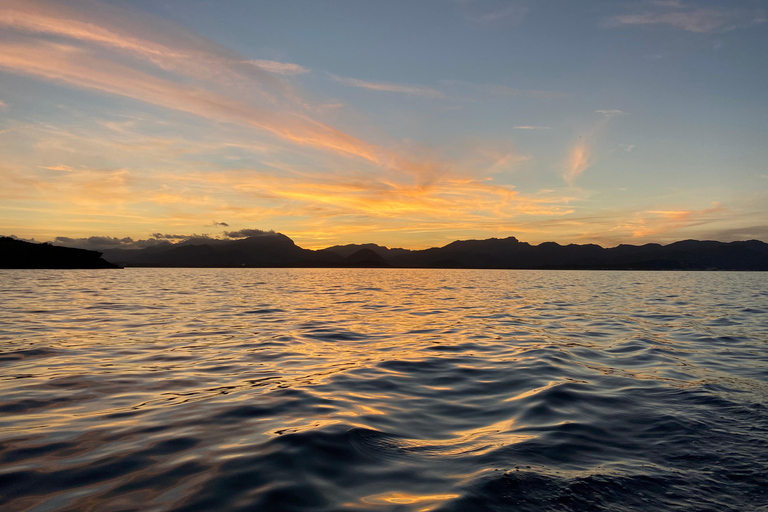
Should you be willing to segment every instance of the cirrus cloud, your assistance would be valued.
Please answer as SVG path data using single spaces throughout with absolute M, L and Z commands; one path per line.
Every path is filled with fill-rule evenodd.
M 249 63 L 269 72 L 284 75 L 297 75 L 309 73 L 310 69 L 297 64 L 270 60 L 250 60 Z
M 677 0 L 658 0 L 643 3 L 644 7 L 632 13 L 620 14 L 603 19 L 601 24 L 605 28 L 610 28 L 622 26 L 643 26 L 664 25 L 696 33 L 726 32 L 741 27 L 759 24 L 766 22 L 766 16 L 763 9 L 750 9 L 733 7 L 733 2 L 715 7 L 706 7 Z
M 353 78 L 337 76 L 330 74 L 331 78 L 335 81 L 344 85 L 354 87 L 378 91 L 400 93 L 409 95 L 433 98 L 444 98 L 447 96 L 441 91 L 427 86 L 407 85 L 384 82 L 378 82 L 366 81 Z

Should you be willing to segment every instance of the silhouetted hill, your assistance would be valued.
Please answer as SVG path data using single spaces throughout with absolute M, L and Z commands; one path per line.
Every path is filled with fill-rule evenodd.
M 265 233 L 261 235 L 235 240 L 217 240 L 198 238 L 178 244 L 162 244 L 139 250 L 118 249 L 105 252 L 105 259 L 129 266 L 183 267 L 370 267 L 455 268 L 573 269 L 702 270 L 768 270 L 768 244 L 756 240 L 730 243 L 707 241 L 686 240 L 667 245 L 651 244 L 636 246 L 623 244 L 612 248 L 605 248 L 592 244 L 579 245 L 575 244 L 563 245 L 553 242 L 532 245 L 514 238 L 455 241 L 445 246 L 421 250 L 390 249 L 374 244 L 357 244 L 331 247 L 316 251 L 301 248 L 285 235 L 278 233 Z
M 434 248 L 398 256 L 388 261 L 395 266 L 410 267 L 438 267 L 453 266 L 461 268 L 573 269 L 628 269 L 649 270 L 653 269 L 730 270 L 768 270 L 768 244 L 756 240 L 744 242 L 683 241 L 664 246 L 657 244 L 648 244 L 641 246 L 623 245 L 607 249 L 594 244 L 580 245 L 572 244 L 564 246 L 553 242 L 548 242 L 535 246 L 510 237 L 505 239 L 497 239 L 458 241 L 441 248 Z
M 139 250 L 121 250 L 105 251 L 105 256 L 128 266 L 165 267 L 292 267 L 315 266 L 339 266 L 344 264 L 344 258 L 333 252 L 313 251 L 299 247 L 288 237 L 279 233 L 266 233 L 266 234 L 235 240 L 219 240 L 200 237 L 177 244 L 165 244 L 161 247 L 154 246 Z
M 125 267 L 127 261 L 135 256 L 140 252 L 136 249 L 130 249 L 116 248 L 114 249 L 103 249 L 102 254 L 103 258 L 108 261 Z M 141 250 L 145 254 L 150 254 L 162 252 L 173 248 L 175 245 L 169 242 L 162 242 Z
M 88 250 L 55 246 L 45 243 L 40 244 L 23 241 L 8 237 L 0 237 L 0 268 L 11 269 L 83 269 L 118 268 L 118 266 L 102 259 L 102 253 Z
M 354 253 L 345 258 L 345 263 L 350 266 L 365 267 L 389 267 L 389 265 L 382 256 L 370 249 L 366 248 Z
M 386 260 L 395 256 L 412 252 L 410 250 L 399 248 L 389 248 L 372 243 L 366 244 L 358 244 L 338 245 L 321 250 L 326 251 L 334 252 L 345 258 L 363 249 L 367 249 L 372 251 Z

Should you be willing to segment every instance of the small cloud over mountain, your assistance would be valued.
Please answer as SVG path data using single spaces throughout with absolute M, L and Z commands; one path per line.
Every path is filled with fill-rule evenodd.
M 197 233 L 189 234 L 173 234 L 153 233 L 151 236 L 153 239 L 171 241 L 182 241 L 191 239 L 196 238 L 207 238 L 214 239 L 208 234 L 195 234 Z
M 200 241 L 204 243 L 222 241 L 228 239 L 237 239 L 258 236 L 272 236 L 277 233 L 272 230 L 267 231 L 256 229 L 244 229 L 236 231 L 227 231 L 220 235 L 213 236 L 207 233 L 199 234 L 195 233 L 187 234 L 153 232 L 147 239 L 135 240 L 129 237 L 96 236 L 77 238 L 61 236 L 55 237 L 52 243 L 60 246 L 102 251 L 114 249 L 142 249 L 160 244 L 194 242 Z M 227 223 L 214 221 L 214 225 L 228 227 Z M 14 237 L 20 240 L 34 242 L 34 239 L 30 240 Z
M 135 240 L 130 237 L 123 237 L 123 238 L 104 236 L 94 236 L 83 238 L 75 238 L 59 236 L 53 240 L 53 244 L 66 247 L 72 247 L 84 249 L 101 251 L 109 249 L 142 249 L 165 242 L 164 240 L 153 236 L 152 238 L 143 240 Z
M 272 236 L 277 233 L 273 230 L 266 231 L 258 229 L 243 229 L 236 231 L 228 231 L 224 232 L 224 237 L 236 239 L 239 238 L 244 238 L 258 236 Z

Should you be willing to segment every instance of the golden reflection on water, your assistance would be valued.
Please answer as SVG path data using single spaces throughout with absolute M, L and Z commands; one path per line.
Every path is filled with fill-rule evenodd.
M 443 494 L 423 495 L 409 494 L 395 491 L 372 495 L 362 498 L 362 502 L 375 505 L 388 504 L 402 505 L 424 503 L 423 507 L 416 509 L 419 512 L 428 512 L 438 507 L 442 502 L 460 497 L 456 494 Z M 352 504 L 347 506 L 356 506 Z
M 655 420 L 686 441 L 690 438 L 673 412 L 701 404 L 680 401 L 682 386 L 701 388 L 709 382 L 743 391 L 752 388 L 755 403 L 765 403 L 765 385 L 755 379 L 763 347 L 749 346 L 749 336 L 765 332 L 760 314 L 727 309 L 750 293 L 758 310 L 767 288 L 753 277 L 729 276 L 736 283 L 728 289 L 721 276 L 676 274 L 677 284 L 668 286 L 669 274 L 465 271 L 281 269 L 221 270 L 130 269 L 113 273 L 21 273 L 0 308 L 12 327 L 3 329 L 6 359 L 2 360 L 0 448 L 40 475 L 25 508 L 63 504 L 73 509 L 112 510 L 138 499 L 159 510 L 167 503 L 193 502 L 201 489 L 246 506 L 281 486 L 299 494 L 310 487 L 333 503 L 327 509 L 431 511 L 496 477 L 493 468 L 508 467 L 527 457 L 579 477 L 581 464 L 630 464 L 655 448 L 647 442 L 646 422 Z M 112 467 L 113 475 L 88 482 L 73 481 L 65 491 L 45 490 L 46 477 L 84 471 L 95 464 Z M 144 491 L 125 490 L 145 476 Z M 716 322 L 730 315 L 739 328 Z M 725 441 L 755 440 L 752 432 Z M 708 432 L 713 436 L 734 426 L 736 422 Z M 243 490 L 222 485 L 243 481 Z M 172 472 L 186 468 L 190 473 L 178 478 Z M 124 472 L 116 460 L 136 469 Z M 736 299 L 721 298 L 724 289 Z
M 543 386 L 528 390 L 517 395 L 508 398 L 503 401 L 507 402 L 515 401 L 533 396 L 541 392 L 556 386 L 563 383 L 565 381 L 551 381 L 544 386 Z

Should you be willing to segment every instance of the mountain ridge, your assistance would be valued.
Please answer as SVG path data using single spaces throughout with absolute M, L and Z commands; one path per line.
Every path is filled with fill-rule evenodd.
M 338 245 L 318 250 L 303 249 L 285 234 L 268 233 L 256 236 L 226 240 L 199 237 L 175 244 L 163 243 L 141 249 L 105 249 L 101 252 L 43 244 L 39 244 L 3 237 L 0 254 L 0 268 L 91 268 L 140 267 L 191 267 L 214 268 L 249 267 L 408 268 L 544 269 L 561 270 L 749 270 L 768 271 L 768 244 L 757 240 L 730 242 L 683 240 L 666 245 L 651 243 L 637 246 L 624 244 L 607 249 L 595 244 L 560 244 L 552 241 L 533 245 L 513 237 L 475 240 L 456 240 L 444 246 L 420 250 L 392 249 L 374 243 Z
M 651 243 L 637 246 L 624 244 L 611 248 L 604 248 L 595 244 L 562 244 L 549 242 L 533 245 L 513 237 L 476 240 L 456 240 L 444 246 L 418 250 L 390 248 L 373 243 L 338 245 L 318 250 L 303 249 L 281 232 L 267 235 L 229 240 L 216 240 L 212 243 L 203 238 L 159 250 L 153 247 L 134 250 L 119 249 L 103 251 L 105 260 L 125 266 L 194 267 L 353 267 L 558 269 L 655 270 L 768 270 L 768 244 L 757 240 L 730 242 L 683 240 L 666 245 Z

